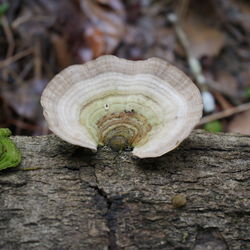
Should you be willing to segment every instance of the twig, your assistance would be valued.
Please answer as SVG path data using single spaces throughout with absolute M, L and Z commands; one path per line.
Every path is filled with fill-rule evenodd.
M 33 66 L 33 63 L 30 61 L 28 62 L 27 63 L 23 68 L 21 72 L 19 74 L 20 79 L 24 80 L 27 76 L 31 70 Z
M 4 16 L 2 16 L 1 21 L 2 25 L 6 38 L 8 42 L 8 48 L 6 56 L 6 58 L 8 58 L 12 56 L 14 52 L 15 46 L 15 42 L 12 31 L 11 30 L 10 26 L 6 17 Z
M 8 58 L 3 61 L 0 62 L 0 68 L 1 68 L 5 67 L 18 60 L 20 60 L 20 59 L 29 55 L 32 53 L 33 53 L 34 49 L 33 48 L 29 48 L 29 49 L 22 51 L 18 53 L 13 56 Z
M 15 30 L 22 24 L 28 21 L 29 21 L 29 20 L 32 16 L 33 15 L 29 12 L 25 13 L 24 15 L 22 15 L 13 21 L 11 25 L 14 30 Z
M 184 31 L 181 26 L 178 19 L 177 15 L 173 13 L 172 13 L 168 15 L 168 19 L 173 25 L 175 31 L 180 43 L 184 50 L 187 56 L 188 62 L 191 72 L 193 75 L 195 79 L 197 84 L 199 87 L 201 91 L 206 91 L 207 89 L 205 78 L 203 74 L 202 73 L 201 66 L 199 60 L 193 56 L 193 55 L 190 48 L 190 44 L 185 32 Z
M 67 43 L 65 38 L 54 33 L 52 33 L 51 38 L 52 43 L 54 47 L 55 52 L 57 59 L 58 65 L 59 63 L 60 68 L 65 68 L 71 64 L 72 62 L 72 60 Z
M 36 80 L 40 80 L 42 77 L 42 68 L 41 51 L 41 45 L 39 40 L 37 39 L 35 43 L 34 54 L 34 75 Z
M 10 119 L 7 119 L 8 124 L 12 124 L 16 126 L 16 127 L 20 129 L 19 130 L 23 129 L 31 131 L 35 131 L 35 132 L 39 130 L 42 131 L 43 131 L 43 128 L 42 127 L 38 125 L 34 125 L 26 122 L 22 120 L 17 120 L 13 118 L 8 118 Z M 16 134 L 20 134 L 21 133 L 16 131 Z
M 234 106 L 225 99 L 223 95 L 222 96 L 219 92 L 215 92 L 212 94 L 216 97 L 215 98 L 219 104 L 222 108 L 222 110 L 225 110 L 233 108 Z
M 197 125 L 199 126 L 207 123 L 210 122 L 221 119 L 228 117 L 234 114 L 249 110 L 250 110 L 250 103 L 246 103 L 241 105 L 240 105 L 236 107 L 225 110 L 211 115 L 205 116 L 205 117 L 201 119 L 200 123 Z
M 190 0 L 182 0 L 180 3 L 180 7 L 178 8 L 177 13 L 180 19 L 181 19 L 185 16 L 186 16 L 188 9 L 188 8 L 190 4 Z
M 208 90 L 207 81 L 203 73 L 202 74 L 202 69 L 201 65 L 199 61 L 193 54 L 190 48 L 190 44 L 185 32 L 184 31 L 181 26 L 179 22 L 178 17 L 176 14 L 172 13 L 168 14 L 167 18 L 172 24 L 174 28 L 176 34 L 187 56 L 187 60 L 192 74 L 194 76 L 196 83 L 200 90 L 202 94 L 202 97 L 204 105 L 204 111 L 206 112 L 210 112 L 214 111 L 215 107 L 215 102 L 214 98 L 210 92 Z

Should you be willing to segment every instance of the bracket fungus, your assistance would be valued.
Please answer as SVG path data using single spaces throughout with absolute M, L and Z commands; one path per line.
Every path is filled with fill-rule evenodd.
M 87 148 L 96 150 L 98 145 L 109 145 L 112 149 L 119 150 L 128 146 L 133 148 L 132 153 L 139 158 L 158 157 L 175 148 L 188 136 L 201 117 L 202 113 L 202 102 L 199 90 L 187 76 L 177 68 L 158 58 L 152 58 L 142 61 L 132 61 L 109 55 L 105 55 L 81 65 L 74 65 L 65 69 L 53 78 L 42 93 L 41 101 L 44 111 L 44 115 L 49 125 L 50 130 L 67 142 Z

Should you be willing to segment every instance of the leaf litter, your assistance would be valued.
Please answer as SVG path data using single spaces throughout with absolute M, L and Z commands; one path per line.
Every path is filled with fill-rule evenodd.
M 209 0 L 205 2 L 196 0 L 192 1 L 134 0 L 123 1 L 119 0 L 22 0 L 0 0 L 0 127 L 11 127 L 15 134 L 35 135 L 50 133 L 44 120 L 39 102 L 42 91 L 46 84 L 54 75 L 67 66 L 78 63 L 82 63 L 105 54 L 112 54 L 133 60 L 138 60 L 156 56 L 166 60 L 180 68 L 187 74 L 200 86 L 193 74 L 188 61 L 188 54 L 193 56 L 201 69 L 201 73 L 205 80 L 205 88 L 215 100 L 215 106 L 212 113 L 205 113 L 200 126 L 212 127 L 215 132 L 219 130 L 249 134 L 250 114 L 248 110 L 250 81 L 249 69 L 250 65 L 250 5 L 249 1 L 239 0 Z M 180 19 L 179 24 L 189 42 L 185 52 L 178 38 L 174 25 L 166 18 L 172 12 Z

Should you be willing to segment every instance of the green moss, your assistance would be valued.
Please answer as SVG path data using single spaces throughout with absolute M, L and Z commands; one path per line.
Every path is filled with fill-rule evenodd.
M 246 98 L 250 99 L 250 88 L 246 88 L 248 89 L 245 89 L 244 93 Z
M 0 128 L 0 170 L 2 170 L 11 167 L 15 167 L 20 164 L 21 160 L 21 154 L 19 150 L 17 149 L 15 145 L 10 138 L 11 132 L 8 128 Z
M 6 13 L 9 8 L 9 6 L 8 2 L 3 2 L 5 3 L 0 4 L 0 17 Z
M 205 124 L 204 127 L 205 130 L 211 132 L 222 132 L 222 125 L 220 121 L 216 120 L 217 121 L 213 121 Z

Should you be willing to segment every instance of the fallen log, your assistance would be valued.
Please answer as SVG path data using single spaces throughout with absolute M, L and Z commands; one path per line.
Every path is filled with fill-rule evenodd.
M 159 158 L 149 159 L 136 159 L 128 152 L 114 152 L 104 147 L 94 153 L 62 141 L 53 135 L 34 137 L 17 136 L 13 138 L 22 155 L 22 164 L 18 167 L 0 171 L 0 249 L 137 249 L 250 249 L 250 136 L 227 134 L 211 134 L 201 131 L 195 131 L 176 149 Z M 180 194 L 187 199 L 179 206 L 173 203 L 173 198 Z

